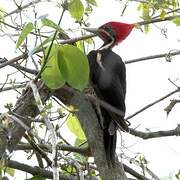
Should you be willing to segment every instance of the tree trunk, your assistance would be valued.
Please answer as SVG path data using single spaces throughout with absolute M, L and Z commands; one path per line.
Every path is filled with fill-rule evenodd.
M 103 180 L 127 180 L 127 178 L 124 171 L 123 166 L 120 162 L 117 162 L 115 168 L 111 167 L 108 166 L 108 163 L 106 159 L 106 155 L 104 147 L 103 138 L 103 132 L 101 128 L 95 112 L 91 104 L 84 96 L 79 94 L 80 93 L 73 93 L 75 94 L 71 94 L 71 98 L 66 99 L 65 103 L 70 104 L 71 104 L 77 109 L 78 109 L 75 114 L 78 118 L 83 129 L 86 135 L 87 139 L 91 152 L 92 156 L 95 158 L 95 162 L 99 171 L 100 174 Z M 57 92 L 56 96 L 61 100 L 62 100 L 61 95 L 59 96 Z
M 103 133 L 99 124 L 98 120 L 90 102 L 86 100 L 83 96 L 78 93 L 75 93 L 75 91 L 68 91 L 67 88 L 62 88 L 51 93 L 46 86 L 42 86 L 40 89 L 41 98 L 43 102 L 47 100 L 50 96 L 50 94 L 55 96 L 65 103 L 74 105 L 78 110 L 76 114 L 86 135 L 87 139 L 91 152 L 92 156 L 95 158 L 95 162 L 99 171 L 100 175 L 103 180 L 127 180 L 126 176 L 124 172 L 122 164 L 118 165 L 118 162 L 115 168 L 110 168 L 107 163 L 106 158 L 104 147 L 103 138 Z M 34 100 L 33 95 L 31 89 L 28 89 L 18 100 L 15 108 L 13 112 L 21 116 L 26 117 L 30 116 L 35 118 L 39 112 Z M 6 135 L 0 137 L 0 144 L 7 147 L 11 150 L 15 149 L 16 145 L 19 143 L 25 132 L 25 129 L 16 122 L 14 122 L 11 130 L 12 138 L 10 145 L 6 138 L 4 138 Z M 25 117 L 20 120 L 25 124 L 30 127 L 32 123 L 26 119 Z M 5 148 L 1 148 L 1 158 L 4 153 Z

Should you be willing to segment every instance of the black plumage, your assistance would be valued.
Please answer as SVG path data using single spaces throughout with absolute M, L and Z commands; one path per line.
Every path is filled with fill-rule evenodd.
M 125 106 L 126 84 L 126 70 L 125 65 L 120 56 L 115 53 L 109 48 L 108 49 L 96 50 L 91 51 L 88 55 L 89 62 L 90 66 L 90 75 L 91 83 L 98 98 L 103 100 L 125 113 L 126 108 Z M 110 162 L 113 166 L 115 161 L 116 137 L 116 132 L 118 128 L 124 131 L 128 131 L 128 127 L 124 120 L 124 116 L 120 116 L 102 107 L 101 106 L 101 111 L 104 122 L 103 130 L 104 136 L 104 145 L 108 162 Z M 100 58 L 98 59 L 99 54 Z M 98 113 L 97 114 L 99 117 Z

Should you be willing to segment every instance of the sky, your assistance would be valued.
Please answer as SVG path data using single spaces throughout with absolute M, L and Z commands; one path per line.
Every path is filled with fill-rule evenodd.
M 174 85 L 168 81 L 168 77 L 173 81 L 177 80 L 176 82 L 179 86 L 179 76 L 180 72 L 179 69 L 180 65 L 179 56 L 174 56 L 171 63 L 169 63 L 163 58 L 130 64 L 126 64 L 127 74 L 127 89 L 126 102 L 127 110 L 126 115 L 127 117 L 141 108 L 167 94 L 175 89 Z M 168 176 L 171 173 L 175 173 L 180 169 L 179 165 L 180 157 L 180 141 L 179 137 L 157 138 L 159 139 L 142 140 L 127 134 L 123 133 L 118 137 L 117 154 L 124 153 L 133 159 L 138 153 L 143 153 L 148 162 L 148 167 L 161 178 Z M 145 34 L 138 29 L 134 29 L 127 39 L 118 46 L 114 47 L 114 51 L 121 56 L 124 61 L 147 56 L 164 53 L 168 53 L 172 50 L 179 50 L 180 41 L 179 43 L 180 35 L 179 27 L 176 27 L 172 22 L 165 22 L 152 25 L 149 33 Z M 175 95 L 148 109 L 130 120 L 133 129 L 138 126 L 138 130 L 145 131 L 148 127 L 151 131 L 166 130 L 175 128 L 179 122 L 180 111 L 179 110 L 180 107 L 178 103 L 168 117 L 165 112 L 164 109 L 173 98 L 179 99 L 179 94 L 175 94 Z M 109 21 L 118 21 L 132 23 L 140 21 L 139 16 L 140 15 L 136 8 L 137 4 L 136 2 L 130 2 L 125 12 L 123 17 L 121 16 L 122 8 L 122 2 L 116 0 L 112 1 L 98 0 L 98 6 L 90 17 L 89 20 L 91 27 L 97 27 Z M 8 38 L 1 39 L 0 48 L 2 58 L 3 57 L 10 58 L 14 57 L 15 51 L 15 47 Z M 3 103 L 11 101 L 16 96 L 11 93 L 8 92 L 0 94 L 0 98 Z M 11 2 L 10 0 L 1 0 L 2 3 L 9 11 L 14 9 L 7 4 Z M 50 13 L 49 17 L 57 20 L 58 12 Z M 167 29 L 167 38 L 160 32 L 162 28 Z M 44 10 L 48 7 L 40 7 L 40 14 L 47 14 Z M 96 47 L 100 46 L 101 42 L 98 38 L 95 37 Z M 69 27 L 68 21 L 66 20 L 62 22 L 62 26 Z M 9 68 L 4 69 L 6 70 L 1 69 L 1 74 L 6 74 Z M 3 104 L 1 104 L 0 108 L 3 109 Z M 65 135 L 69 138 L 69 134 Z M 128 160 L 124 162 L 128 164 Z

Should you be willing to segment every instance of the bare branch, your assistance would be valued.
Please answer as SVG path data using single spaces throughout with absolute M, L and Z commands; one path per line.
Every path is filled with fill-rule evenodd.
M 60 44 L 70 44 L 74 43 L 78 41 L 85 40 L 96 36 L 98 35 L 92 34 L 88 34 L 90 35 L 85 35 L 78 37 L 73 38 L 61 41 L 60 40 Z
M 178 87 L 177 89 L 169 93 L 157 100 L 147 105 L 136 112 L 131 115 L 127 117 L 126 116 L 126 120 L 128 120 L 139 114 L 147 109 L 160 102 L 172 95 L 180 91 L 180 90 Z
M 149 132 L 144 132 L 138 131 L 134 129 L 130 128 L 130 134 L 131 134 L 135 136 L 139 137 L 143 139 L 157 138 L 161 137 L 174 136 L 179 136 L 180 134 L 180 125 L 178 125 L 175 129 L 166 131 Z
M 174 15 L 176 16 L 171 16 L 163 18 L 164 19 L 161 18 L 153 19 L 146 21 L 137 22 L 136 24 L 142 26 L 140 25 L 144 25 L 156 23 L 166 21 L 171 21 L 172 20 L 180 17 L 180 15 Z
M 20 125 L 21 127 L 25 129 L 25 130 L 30 132 L 31 130 L 32 129 L 28 126 L 22 121 L 13 115 L 10 115 L 6 113 L 5 116 L 6 116 L 11 119 L 13 120 L 11 121 L 14 121 Z
M 10 12 L 5 15 L 4 17 L 7 17 L 12 15 L 18 13 L 24 9 L 25 9 L 40 2 L 42 1 L 40 0 L 36 0 L 32 2 L 30 2 L 28 3 L 23 6 L 18 7 L 17 9 Z
M 134 158 L 128 157 L 127 155 L 123 154 L 120 155 L 127 160 L 131 163 L 132 163 L 137 166 L 141 168 L 142 169 L 143 175 L 144 178 L 141 178 L 142 176 L 137 179 L 142 179 L 142 180 L 146 179 L 145 174 L 146 171 L 151 177 L 151 179 L 158 180 L 160 180 L 160 178 L 153 172 L 147 167 L 147 161 L 143 154 L 140 154 L 141 158 L 140 157 L 136 157 L 139 155 L 135 155 L 137 156 Z
M 12 25 L 0 20 L 0 24 L 2 24 L 11 28 L 17 31 L 17 30 L 22 31 L 22 28 L 18 28 L 18 27 Z M 30 32 L 30 34 L 37 36 L 44 37 L 44 38 L 48 38 L 48 36 L 42 34 L 38 34 L 34 32 Z
M 139 179 L 140 180 L 149 180 L 149 179 L 140 174 L 125 164 L 123 164 L 124 168 L 124 170 L 133 176 Z
M 24 59 L 28 57 L 27 53 L 25 53 L 12 59 L 4 63 L 0 64 L 0 68 L 2 68 L 8 65 L 10 65 L 22 59 Z
M 61 41 L 60 44 L 70 44 L 78 41 L 83 40 L 97 36 L 92 34 L 90 35 L 85 35 L 83 36 L 70 39 Z M 1 64 L 0 63 L 0 68 L 2 68 L 8 65 L 10 65 L 22 59 L 24 59 L 28 57 L 28 53 L 25 53 L 12 59 L 8 61 Z M 35 71 L 31 73 L 33 73 L 33 74 L 38 72 Z M 37 53 L 38 52 L 34 52 L 33 54 Z M 37 51 L 39 52 L 42 50 Z
M 162 180 L 155 174 L 153 174 L 155 173 L 151 171 L 148 167 L 144 167 L 144 168 L 147 172 L 152 178 L 152 179 L 157 180 Z
M 31 69 L 28 68 L 20 65 L 21 64 L 15 63 L 11 63 L 13 64 L 8 64 L 11 66 L 19 70 L 32 74 L 36 75 L 38 72 L 37 70 Z M 0 58 L 0 64 L 7 62 L 9 61 L 5 58 Z
M 69 145 L 62 145 L 58 144 L 57 146 L 57 150 L 67 151 L 71 152 L 75 152 L 81 154 L 85 156 L 91 156 L 91 153 L 89 147 L 84 147 L 86 148 L 80 147 L 76 147 Z M 20 144 L 14 149 L 17 150 L 32 150 L 32 146 L 28 144 Z M 52 146 L 47 144 L 38 144 L 36 145 L 47 152 L 51 153 Z
M 3 87 L 5 88 L 0 89 L 0 92 L 2 92 L 15 89 L 21 88 L 25 87 L 25 84 L 20 84 L 22 85 L 14 85 L 7 87 Z
M 164 112 L 165 110 L 168 116 L 169 114 L 177 103 L 180 103 L 180 100 L 172 99 L 174 100 L 171 100 L 169 104 L 164 110 Z
M 5 165 L 8 167 L 20 170 L 26 172 L 27 172 L 33 175 L 39 175 L 45 177 L 43 178 L 53 179 L 53 173 L 50 171 L 42 169 L 36 166 L 32 167 L 34 166 L 30 166 L 26 164 L 20 163 L 16 161 L 10 160 L 9 160 L 5 162 Z M 59 175 L 59 180 L 77 180 L 77 178 L 73 176 L 71 176 Z
M 165 13 L 168 14 L 166 15 L 180 11 L 180 8 L 176 8 L 178 9 L 174 9 Z M 160 18 L 160 15 L 156 16 L 154 16 L 153 19 Z
M 43 115 L 44 121 L 47 127 L 51 134 L 52 138 L 52 157 L 53 161 L 52 165 L 53 169 L 53 180 L 55 180 L 59 179 L 59 176 L 57 164 L 57 156 L 56 158 L 57 154 L 56 150 L 57 142 L 57 138 L 55 130 L 53 127 L 53 126 L 48 118 L 48 114 L 45 111 L 40 95 L 37 87 L 34 83 L 35 82 L 30 82 L 29 84 L 32 89 L 34 97 L 35 100 L 38 108 L 41 113 L 43 113 Z
M 173 56 L 180 55 L 180 51 L 175 51 L 177 52 L 172 52 L 160 54 L 148 56 L 135 59 L 125 61 L 125 64 L 127 64 L 139 62 L 149 60 L 160 58 L 167 57 L 169 54 L 169 56 Z
M 24 136 L 27 141 L 28 141 L 31 146 L 34 151 L 35 149 L 35 153 L 37 153 L 43 158 L 46 160 L 48 166 L 51 166 L 52 164 L 52 162 L 47 155 L 45 151 L 44 151 L 38 146 L 34 140 L 34 138 L 32 134 L 30 133 L 27 135 L 26 133 Z

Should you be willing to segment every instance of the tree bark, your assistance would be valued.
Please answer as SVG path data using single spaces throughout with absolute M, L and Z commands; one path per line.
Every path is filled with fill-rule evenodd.
M 65 99 L 65 103 L 73 105 L 76 109 L 78 109 L 75 114 L 78 118 L 83 129 L 86 135 L 87 139 L 91 152 L 92 156 L 95 158 L 95 162 L 99 171 L 100 174 L 103 180 L 127 180 L 127 178 L 124 171 L 123 166 L 120 162 L 119 163 L 117 158 L 117 162 L 115 168 L 111 167 L 108 166 L 108 163 L 106 159 L 106 155 L 104 147 L 103 136 L 103 132 L 101 128 L 95 112 L 91 104 L 84 96 L 74 92 L 74 95 L 71 90 L 71 97 Z M 62 100 L 61 92 L 59 95 L 58 91 L 55 96 L 61 100 Z M 66 92 L 67 93 L 68 89 Z
M 95 162 L 99 171 L 100 175 L 103 180 L 128 180 L 124 172 L 123 165 L 118 162 L 115 168 L 109 167 L 107 162 L 104 148 L 103 137 L 103 133 L 100 126 L 97 118 L 93 108 L 92 107 L 91 103 L 86 100 L 85 97 L 74 91 L 68 91 L 67 88 L 62 88 L 53 92 L 51 92 L 47 87 L 43 86 L 39 88 L 42 101 L 45 102 L 50 96 L 54 95 L 59 99 L 66 104 L 71 104 L 79 110 L 74 114 L 76 114 L 86 135 L 87 139 L 91 152 L 92 156 L 95 158 Z M 31 89 L 28 89 L 19 99 L 16 104 L 16 106 L 13 112 L 21 116 L 26 117 L 30 116 L 35 118 L 39 112 L 34 100 L 33 95 Z M 25 132 L 24 128 L 16 122 L 14 122 L 11 131 L 12 137 L 13 137 L 9 146 L 8 142 L 4 136 L 0 136 L 0 143 L 5 147 L 9 147 L 10 150 L 14 150 L 18 143 L 19 143 Z M 32 123 L 25 118 L 20 120 L 25 124 L 30 127 Z M 4 152 L 5 148 L 1 148 L 1 157 Z

